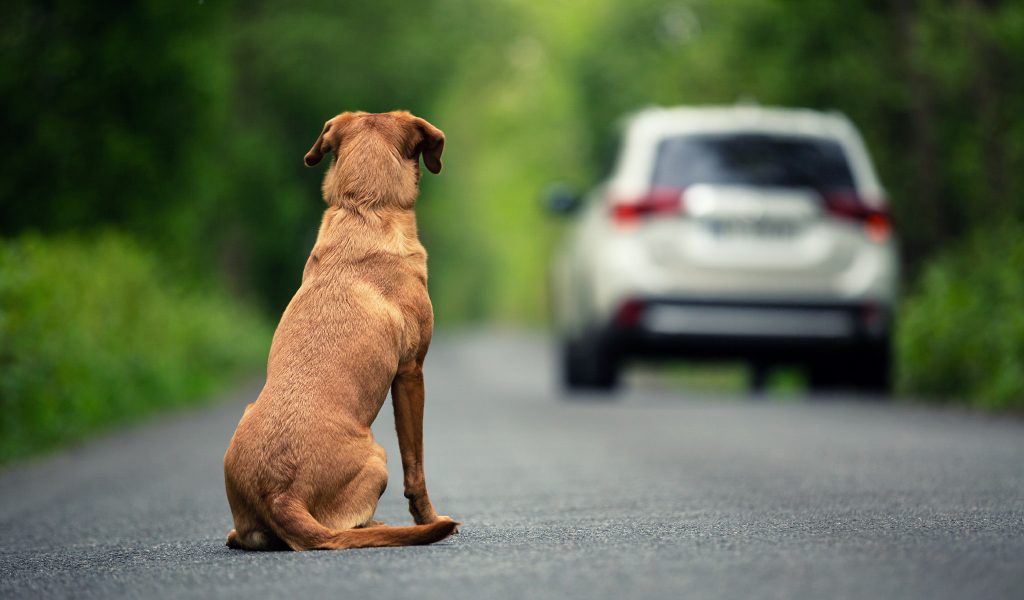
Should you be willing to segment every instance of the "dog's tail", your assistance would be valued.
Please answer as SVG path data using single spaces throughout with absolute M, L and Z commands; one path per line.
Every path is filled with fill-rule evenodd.
M 293 550 L 318 550 L 395 546 L 421 545 L 430 544 L 446 538 L 456 531 L 458 523 L 448 518 L 443 518 L 431 524 L 393 527 L 385 526 L 344 530 L 330 529 L 319 523 L 302 503 L 293 498 L 279 497 L 271 503 L 271 525 L 277 535 Z

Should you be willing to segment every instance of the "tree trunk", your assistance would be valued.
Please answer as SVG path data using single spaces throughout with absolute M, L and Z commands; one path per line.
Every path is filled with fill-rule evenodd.
M 916 30 L 919 15 L 915 0 L 893 0 L 896 19 L 896 51 L 904 72 L 909 99 L 911 171 L 912 190 L 911 198 L 904 199 L 914 208 L 910 211 L 918 220 L 915 226 L 919 231 L 921 248 L 908 247 L 912 260 L 928 253 L 941 243 L 947 232 L 945 211 L 939 199 L 936 179 L 939 175 L 934 126 L 934 114 L 931 85 L 918 60 L 917 47 L 919 43 Z

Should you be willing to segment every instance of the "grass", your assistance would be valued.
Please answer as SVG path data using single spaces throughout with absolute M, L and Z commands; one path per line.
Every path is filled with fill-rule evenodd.
M 738 395 L 748 394 L 751 376 L 750 367 L 741 362 L 691 362 L 680 361 L 674 362 L 644 364 L 640 369 L 644 377 L 651 376 L 656 377 L 660 384 L 683 393 Z M 769 371 L 765 392 L 771 398 L 791 398 L 806 393 L 805 376 L 799 368 L 787 366 L 778 366 Z

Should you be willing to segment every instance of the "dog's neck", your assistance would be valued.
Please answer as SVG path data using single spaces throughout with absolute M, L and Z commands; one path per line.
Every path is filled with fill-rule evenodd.
M 338 250 L 342 255 L 352 257 L 364 256 L 376 253 L 384 253 L 402 256 L 419 255 L 425 256 L 425 251 L 418 238 L 415 212 L 410 208 L 387 207 L 372 209 L 347 206 L 331 206 L 324 213 L 316 244 L 321 251 Z
M 419 163 L 408 159 L 379 136 L 368 136 L 352 144 L 353 150 L 341 149 L 324 178 L 323 197 L 329 208 L 325 211 L 316 245 L 325 251 L 336 250 L 351 258 L 382 252 L 406 256 L 426 253 L 418 239 L 414 208 L 418 191 Z
M 361 144 L 354 144 L 358 151 L 341 151 L 325 176 L 322 187 L 324 200 L 331 207 L 343 208 L 357 212 L 364 212 L 395 208 L 412 210 L 418 193 L 419 164 L 403 158 L 397 149 L 386 144 L 379 138 L 371 137 Z

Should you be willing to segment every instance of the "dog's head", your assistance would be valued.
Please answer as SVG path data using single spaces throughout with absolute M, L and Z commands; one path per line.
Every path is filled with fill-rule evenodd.
M 444 133 L 425 120 L 404 111 L 384 113 L 346 112 L 327 121 L 320 135 L 304 158 L 306 166 L 317 165 L 326 153 L 334 153 L 334 159 L 325 177 L 323 187 L 325 200 L 331 205 L 349 203 L 378 206 L 396 204 L 403 207 L 411 207 L 415 200 L 420 172 L 419 160 L 422 155 L 424 165 L 433 173 L 439 173 L 442 167 L 441 156 L 445 141 Z

